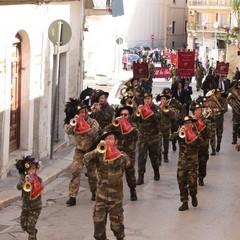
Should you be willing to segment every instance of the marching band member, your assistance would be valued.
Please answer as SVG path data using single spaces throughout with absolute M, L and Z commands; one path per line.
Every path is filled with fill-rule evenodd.
M 37 240 L 37 233 L 36 224 L 42 209 L 42 203 L 41 192 L 43 191 L 42 180 L 37 174 L 37 172 L 40 167 L 38 160 L 31 156 L 27 156 L 20 159 L 16 161 L 16 167 L 20 175 L 19 181 L 17 185 L 17 189 L 22 191 L 22 213 L 21 211 L 20 221 L 22 229 L 27 232 L 29 236 L 28 239 L 31 240 Z
M 194 125 L 197 130 L 199 135 L 203 140 L 199 146 L 198 154 L 199 168 L 198 176 L 199 182 L 199 186 L 204 186 L 204 180 L 203 180 L 206 176 L 207 162 L 209 158 L 209 146 L 210 130 L 209 123 L 210 121 L 206 118 L 204 118 L 202 114 L 204 107 L 203 105 L 199 104 L 194 104 L 192 107 L 193 117 L 197 120 L 194 124 Z
M 120 134 L 118 138 L 117 148 L 121 151 L 125 152 L 128 155 L 133 166 L 134 167 L 130 169 L 126 169 L 125 173 L 126 179 L 128 186 L 130 189 L 130 197 L 131 201 L 137 201 L 136 186 L 135 167 L 136 147 L 136 143 L 138 139 L 138 132 L 136 128 L 131 124 L 131 117 L 133 112 L 133 108 L 129 106 L 124 106 L 117 109 L 115 116 L 115 120 L 110 124 L 104 128 L 104 131 L 117 130 L 121 133 Z
M 99 139 L 100 142 L 97 148 L 91 151 L 84 155 L 84 162 L 87 166 L 92 163 L 96 164 L 99 178 L 97 188 L 96 204 L 95 204 L 93 216 L 94 224 L 94 238 L 97 240 L 103 240 L 107 239 L 106 233 L 107 215 L 109 214 L 111 224 L 111 228 L 117 240 L 123 240 L 125 236 L 124 230 L 123 215 L 123 170 L 129 169 L 130 172 L 133 167 L 129 158 L 126 154 L 121 152 L 116 148 L 118 139 L 119 133 L 118 131 L 103 132 L 105 133 Z
M 215 132 L 217 139 L 216 152 L 219 152 L 220 150 L 222 137 L 223 131 L 224 115 L 228 110 L 228 106 L 227 102 L 225 98 L 221 97 L 221 90 L 216 88 L 214 94 L 216 98 L 215 99 L 217 100 L 210 100 L 213 101 L 215 104 L 217 101 L 217 107 L 214 107 L 213 110 L 215 118 L 216 130 L 216 134 Z
M 162 94 L 157 96 L 156 99 L 157 102 L 160 101 L 159 108 L 160 114 L 161 116 L 159 124 L 160 132 L 160 142 L 158 155 L 159 155 L 158 159 L 159 161 L 159 165 L 161 165 L 162 157 L 162 144 L 163 146 L 163 150 L 164 162 L 168 162 L 169 140 L 170 133 L 171 129 L 171 119 L 174 119 L 175 117 L 175 113 L 172 108 L 168 105 L 168 100 L 170 99 L 169 95 Z
M 183 120 L 183 119 L 186 114 L 185 107 L 177 100 L 173 98 L 173 92 L 170 88 L 166 88 L 164 89 L 163 90 L 163 94 L 168 95 L 170 97 L 168 101 L 169 106 L 170 106 L 174 109 L 177 114 L 175 119 L 171 119 L 171 133 L 173 133 L 177 131 L 178 129 L 179 122 Z M 172 147 L 173 151 L 176 151 L 177 147 L 176 146 L 176 140 L 172 141 Z
M 192 206 L 196 208 L 198 204 L 197 195 L 197 189 L 198 167 L 198 147 L 202 140 L 193 130 L 193 123 L 197 121 L 191 116 L 186 116 L 180 124 L 180 129 L 176 132 L 171 135 L 170 138 L 171 141 L 178 139 L 179 147 L 179 153 L 177 175 L 177 179 L 179 187 L 180 193 L 180 199 L 183 204 L 179 207 L 179 211 L 184 211 L 188 209 L 188 194 L 190 193 L 192 200 Z
M 65 122 L 65 132 L 70 135 L 73 135 L 74 139 L 74 144 L 76 145 L 75 152 L 73 157 L 72 166 L 72 178 L 69 185 L 69 200 L 65 203 L 69 206 L 73 206 L 76 205 L 76 197 L 79 191 L 81 174 L 84 165 L 83 162 L 83 158 L 84 154 L 88 152 L 92 146 L 94 141 L 98 136 L 100 129 L 98 122 L 90 117 L 88 107 L 76 99 L 71 99 L 66 105 L 65 111 L 66 115 Z M 91 200 L 95 201 L 95 197 L 97 180 L 94 164 L 87 167 L 88 175 L 88 181 L 92 195 Z
M 230 96 L 227 99 L 227 101 L 230 105 L 232 101 L 232 121 L 233 125 L 232 140 L 232 144 L 237 144 L 237 132 L 240 127 L 240 91 L 240 80 L 238 80 L 238 82 L 234 86 L 231 91 L 232 92 Z
M 96 99 L 97 103 L 93 104 L 92 109 L 92 115 L 91 113 L 92 118 L 96 119 L 102 130 L 106 126 L 112 122 L 114 114 L 114 109 L 110 104 L 109 106 L 108 99 L 109 93 L 107 92 L 101 91 Z
M 144 183 L 144 174 L 146 169 L 147 154 L 149 150 L 149 155 L 154 173 L 154 180 L 156 181 L 160 180 L 159 166 L 158 159 L 159 137 L 159 115 L 157 106 L 153 102 L 153 97 L 151 93 L 146 92 L 144 95 L 144 105 L 139 105 L 137 111 L 133 114 L 132 118 L 134 122 L 138 124 L 139 135 L 138 142 L 139 153 L 138 160 L 138 171 L 139 177 L 138 175 L 137 185 L 140 185 Z

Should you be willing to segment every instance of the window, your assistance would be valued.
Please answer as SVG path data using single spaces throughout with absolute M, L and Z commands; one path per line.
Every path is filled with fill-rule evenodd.
M 177 22 L 173 21 L 172 24 L 172 33 L 175 33 L 175 23 Z
M 176 0 L 173 0 L 174 5 L 176 2 Z
M 172 48 L 174 48 L 175 44 L 174 40 L 173 42 L 172 40 Z

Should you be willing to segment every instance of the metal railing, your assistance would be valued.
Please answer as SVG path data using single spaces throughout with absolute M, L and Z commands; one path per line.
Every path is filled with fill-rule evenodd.
M 219 27 L 218 28 L 214 28 L 214 24 L 209 23 L 204 26 L 201 24 L 195 23 L 191 23 L 189 22 L 187 26 L 187 30 L 203 31 L 208 32 L 216 32 L 214 31 L 221 32 L 226 32 L 225 27 L 224 25 L 219 25 Z
M 222 0 L 189 0 L 188 2 L 188 6 L 206 6 L 210 7 L 212 6 L 216 7 L 217 6 L 221 6 L 230 7 L 231 5 L 231 1 L 229 0 L 224 0 L 226 1 Z

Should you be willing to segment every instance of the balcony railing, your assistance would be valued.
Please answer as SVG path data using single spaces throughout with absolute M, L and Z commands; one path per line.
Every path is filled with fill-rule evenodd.
M 111 14 L 112 8 L 112 0 L 85 0 L 85 14 L 88 15 L 107 15 Z
M 222 0 L 189 0 L 188 2 L 188 6 L 202 6 L 202 7 L 206 6 L 210 7 L 212 6 L 217 7 L 221 7 L 225 6 L 226 7 L 230 7 L 231 5 L 231 1 L 229 0 L 224 0 L 226 1 Z
M 207 32 L 215 32 L 215 31 L 219 32 L 226 33 L 225 27 L 226 27 L 225 25 L 221 25 L 221 24 L 217 27 L 219 28 L 214 28 L 214 24 L 209 23 L 204 26 L 201 24 L 195 23 L 191 23 L 189 22 L 187 26 L 187 30 L 189 31 L 193 31 L 194 29 L 194 31 Z

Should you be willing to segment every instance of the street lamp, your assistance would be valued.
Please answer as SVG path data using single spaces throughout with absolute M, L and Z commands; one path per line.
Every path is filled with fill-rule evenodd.
M 219 24 L 216 20 L 214 24 L 215 34 L 215 39 L 214 48 L 217 49 L 217 45 L 216 32 L 219 26 Z

